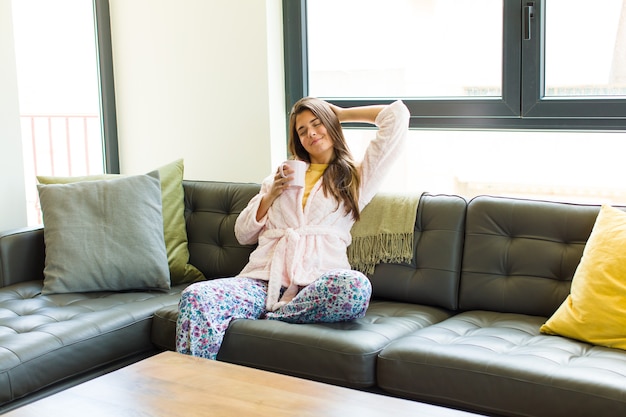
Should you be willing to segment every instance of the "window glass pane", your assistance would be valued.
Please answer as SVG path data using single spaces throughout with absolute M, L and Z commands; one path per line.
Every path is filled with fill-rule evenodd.
M 41 223 L 41 218 L 36 187 L 36 175 L 71 176 L 97 174 L 104 172 L 102 138 L 99 111 L 99 89 L 92 0 L 13 0 L 12 5 L 16 60 L 26 183 L 28 203 L 28 224 Z
M 626 0 L 606 0 L 595 2 L 580 0 L 546 0 L 545 79 L 545 95 L 558 97 L 611 96 L 626 96 Z
M 502 96 L 502 60 L 503 0 L 481 0 L 469 1 L 447 0 L 395 0 L 388 2 L 377 0 L 316 0 L 307 2 L 309 77 L 309 94 L 321 97 L 429 97 Z
M 427 192 L 435 194 L 454 194 L 461 195 L 468 199 L 483 194 L 557 201 L 588 203 L 626 204 L 626 184 L 623 173 L 623 160 L 626 132 L 605 132 L 601 133 L 545 131 L 474 131 L 410 130 L 406 150 L 385 179 L 382 192 Z M 374 135 L 373 130 L 343 129 L 355 159 L 360 160 L 369 141 Z

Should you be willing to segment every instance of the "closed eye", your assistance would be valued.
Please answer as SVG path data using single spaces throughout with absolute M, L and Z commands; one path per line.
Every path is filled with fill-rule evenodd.
M 319 127 L 322 123 L 321 122 L 318 118 L 312 118 L 308 123 L 297 128 L 297 132 L 299 136 L 304 136 L 307 134 L 308 128 L 307 130 L 307 125 L 308 125 L 315 128 Z

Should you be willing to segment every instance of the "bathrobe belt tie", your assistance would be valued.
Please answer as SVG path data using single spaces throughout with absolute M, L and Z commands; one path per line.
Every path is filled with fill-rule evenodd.
M 298 269 L 301 268 L 304 259 L 307 243 L 304 237 L 312 235 L 338 235 L 337 230 L 327 226 L 306 226 L 301 228 L 269 229 L 264 232 L 263 237 L 278 240 L 274 248 L 268 285 L 268 293 L 266 301 L 266 308 L 270 311 L 274 311 L 286 303 L 279 303 L 280 291 L 283 284 L 283 278 L 286 278 L 285 286 L 288 288 L 294 285 L 307 285 L 311 282 L 294 282 L 295 278 L 300 276 Z

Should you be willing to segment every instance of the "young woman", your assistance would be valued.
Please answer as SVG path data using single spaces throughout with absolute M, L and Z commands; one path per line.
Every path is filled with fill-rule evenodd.
M 215 360 L 229 323 L 235 318 L 272 319 L 296 323 L 348 321 L 365 316 L 371 294 L 371 286 L 366 276 L 351 269 L 347 257 L 347 248 L 351 242 L 350 231 L 360 212 L 375 195 L 386 172 L 401 152 L 408 127 L 409 111 L 400 100 L 387 106 L 372 106 L 341 108 L 315 98 L 306 97 L 297 102 L 290 113 L 289 149 L 294 158 L 308 163 L 304 188 L 288 187 L 292 172 L 287 165 L 283 165 L 285 177 L 278 170 L 263 181 L 260 192 L 248 204 L 236 221 L 235 233 L 240 244 L 259 244 L 251 255 L 248 263 L 237 277 L 211 280 L 192 284 L 182 292 L 177 325 L 177 351 Z M 353 160 L 345 140 L 341 126 L 341 122 L 367 122 L 378 126 L 376 137 L 368 146 L 363 161 L 357 165 Z

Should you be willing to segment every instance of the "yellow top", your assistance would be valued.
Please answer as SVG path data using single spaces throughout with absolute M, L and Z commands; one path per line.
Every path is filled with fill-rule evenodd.
M 313 187 L 321 177 L 328 166 L 328 164 L 310 164 L 310 165 L 306 172 L 305 177 L 305 185 L 304 194 L 302 202 L 303 208 L 306 204 L 306 202 Z

